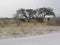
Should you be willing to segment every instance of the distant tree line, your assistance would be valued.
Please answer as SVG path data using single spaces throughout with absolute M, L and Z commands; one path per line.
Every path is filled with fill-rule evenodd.
M 12 19 L 6 18 L 0 18 L 0 25 L 5 26 L 3 25 L 8 25 L 8 23 L 10 20 L 14 20 L 17 25 L 17 26 L 22 22 L 20 21 L 24 21 L 25 23 L 25 21 L 30 22 L 32 18 L 33 19 L 34 19 L 38 22 L 44 22 L 44 19 L 46 15 L 51 15 L 55 16 L 55 14 L 52 8 L 48 8 L 44 7 L 43 8 L 31 9 L 23 9 L 23 8 L 16 10 L 16 15 L 15 13 Z
M 43 22 L 44 19 L 46 15 L 51 15 L 55 16 L 55 13 L 54 13 L 52 8 L 48 8 L 44 7 L 43 8 L 39 8 L 34 10 L 32 9 L 24 9 L 22 8 L 17 10 L 15 16 L 14 14 L 14 18 L 18 24 L 20 19 L 21 20 L 22 18 L 22 20 L 25 19 L 26 19 L 29 23 L 31 19 L 35 19 L 39 22 Z

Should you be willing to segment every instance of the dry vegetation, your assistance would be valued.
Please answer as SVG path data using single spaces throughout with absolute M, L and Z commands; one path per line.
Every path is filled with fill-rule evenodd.
M 60 25 L 60 18 L 57 18 L 55 17 L 55 14 L 52 8 L 45 8 L 44 6 L 43 8 L 39 8 L 34 10 L 33 9 L 24 9 L 22 8 L 22 9 L 19 9 L 16 11 L 16 13 L 13 18 L 0 18 L 0 38 L 2 38 L 3 37 L 4 38 L 4 37 L 17 37 L 17 36 L 37 35 L 37 34 L 44 34 L 44 33 L 56 32 L 56 31 L 59 31 L 60 28 L 60 26 L 57 25 Z M 50 15 L 53 16 L 53 19 L 52 18 L 47 18 L 46 20 L 45 17 L 47 14 L 48 16 Z M 44 15 L 43 15 L 44 14 Z M 23 17 L 24 17 L 24 18 Z M 56 18 L 56 19 L 55 19 Z
M 6 37 L 4 38 L 9 37 L 15 37 L 22 36 L 35 35 L 48 33 L 59 31 L 60 27 L 60 26 L 51 26 L 47 25 L 46 21 L 45 23 L 34 22 L 30 21 L 32 22 L 25 22 L 21 21 L 19 24 L 19 25 L 18 27 L 14 19 L 6 19 L 8 20 L 4 22 L 4 20 L 0 20 L 0 38 L 2 38 Z

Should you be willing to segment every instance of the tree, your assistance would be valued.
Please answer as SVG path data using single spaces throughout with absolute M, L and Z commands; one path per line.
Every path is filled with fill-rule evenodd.
M 40 8 L 39 11 L 42 15 L 43 16 L 45 17 L 47 15 L 51 15 L 55 16 L 55 13 L 54 13 L 52 8 L 48 8 L 42 7 L 44 8 Z
M 16 11 L 20 18 L 20 16 L 22 16 L 26 18 L 28 20 L 29 20 L 27 14 L 26 15 L 26 10 L 22 8 Z
M 30 20 L 33 16 L 33 9 L 28 9 L 26 10 L 28 17 L 27 15 L 28 19 L 28 23 Z
M 55 18 L 55 13 L 54 13 L 52 8 L 48 8 L 42 7 L 44 8 L 39 8 L 35 11 L 37 11 L 37 17 L 40 17 L 38 19 L 40 20 L 42 18 L 41 22 L 42 21 L 43 21 L 46 15 L 53 15 Z
M 32 13 L 32 18 L 36 18 L 36 10 L 33 10 Z
M 48 8 L 42 7 L 44 8 L 39 8 L 35 10 L 31 9 L 26 9 L 26 10 L 22 8 L 17 10 L 16 13 L 16 15 L 20 18 L 25 17 L 29 23 L 30 19 L 31 21 L 31 18 L 37 18 L 38 20 L 39 22 L 39 20 L 43 22 L 44 19 L 46 15 L 51 15 L 55 16 L 55 13 L 54 13 L 52 8 Z
M 35 14 L 38 22 L 43 22 L 44 16 L 43 18 L 42 10 L 41 12 L 40 8 L 39 8 L 35 10 L 36 12 L 36 14 Z

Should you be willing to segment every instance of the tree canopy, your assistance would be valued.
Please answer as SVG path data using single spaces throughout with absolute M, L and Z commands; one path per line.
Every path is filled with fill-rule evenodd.
M 43 17 L 43 18 L 47 15 L 51 15 L 55 16 L 55 14 L 52 8 L 48 8 L 44 7 L 43 8 L 39 8 L 34 10 L 32 9 L 22 9 L 24 8 L 19 9 L 15 12 L 18 12 L 16 14 L 18 18 L 19 15 L 25 17 L 28 21 L 29 22 L 31 18 L 35 17 L 33 18 L 39 18 Z

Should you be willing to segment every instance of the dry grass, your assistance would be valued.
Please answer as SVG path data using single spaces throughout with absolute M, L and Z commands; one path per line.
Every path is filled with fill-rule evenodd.
M 4 25 L 4 22 L 3 24 L 1 20 L 0 23 L 0 37 L 7 37 L 12 36 L 12 37 L 16 36 L 14 37 L 21 36 L 32 35 L 36 35 L 41 34 L 53 32 L 60 31 L 60 26 L 49 26 L 45 24 L 47 23 L 43 23 L 33 22 L 20 22 L 19 26 L 17 26 L 16 22 L 13 20 L 9 20 L 8 23 L 8 25 Z M 4 27 L 3 28 L 3 26 L 4 26 Z
M 35 23 L 37 24 L 33 23 L 21 23 L 21 25 L 17 27 L 15 24 L 8 26 L 4 27 L 0 27 L 0 37 L 9 37 L 10 36 L 15 37 L 20 36 L 33 35 L 43 34 L 53 32 L 60 31 L 60 27 L 54 26 L 48 26 L 43 23 Z

